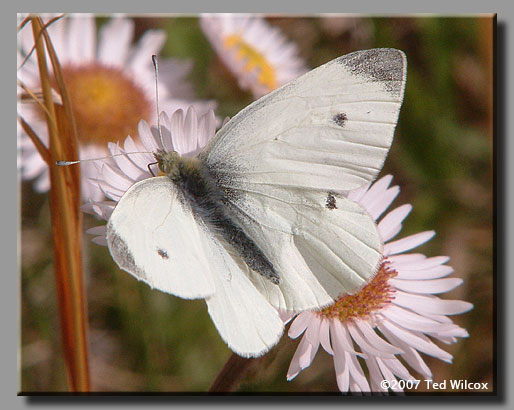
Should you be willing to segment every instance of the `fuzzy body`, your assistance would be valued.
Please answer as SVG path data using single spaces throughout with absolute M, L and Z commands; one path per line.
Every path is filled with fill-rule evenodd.
M 194 216 L 204 222 L 213 234 L 220 236 L 227 243 L 231 246 L 250 268 L 276 284 L 280 284 L 280 278 L 273 265 L 251 238 L 247 235 L 234 219 L 230 216 L 230 212 L 225 204 L 226 199 L 224 193 L 217 185 L 200 160 L 196 158 L 183 158 L 176 152 L 159 151 L 154 155 L 158 162 L 160 170 L 172 180 L 176 187 L 180 189 L 185 199 L 189 201 L 192 206 Z

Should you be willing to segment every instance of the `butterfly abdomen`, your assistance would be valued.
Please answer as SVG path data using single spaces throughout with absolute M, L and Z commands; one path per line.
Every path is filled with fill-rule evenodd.
M 230 212 L 224 203 L 225 199 L 223 191 L 217 185 L 198 159 L 180 158 L 173 170 L 168 175 L 173 182 L 180 188 L 185 198 L 191 204 L 195 218 L 199 218 L 208 226 L 211 231 L 220 237 L 231 246 L 250 268 L 268 279 L 275 284 L 280 284 L 280 278 L 273 265 L 256 244 L 230 216 Z

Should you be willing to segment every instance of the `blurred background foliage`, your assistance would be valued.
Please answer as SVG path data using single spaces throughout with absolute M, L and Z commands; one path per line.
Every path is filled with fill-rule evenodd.
M 408 59 L 408 78 L 405 97 L 391 151 L 381 175 L 392 174 L 402 193 L 392 206 L 410 202 L 415 208 L 405 222 L 402 236 L 425 230 L 436 230 L 437 236 L 418 250 L 429 256 L 448 255 L 455 270 L 453 276 L 463 278 L 465 283 L 442 298 L 469 300 L 476 307 L 464 315 L 453 317 L 454 321 L 469 331 L 470 337 L 450 346 L 442 346 L 455 356 L 451 365 L 425 356 L 436 381 L 459 379 L 493 383 L 493 254 L 492 63 L 493 19 L 488 17 L 399 17 L 389 18 L 328 15 L 321 17 L 273 17 L 267 19 L 298 45 L 301 57 L 313 68 L 343 54 L 364 48 L 393 47 L 406 51 Z M 85 237 L 85 270 L 88 305 L 91 378 L 94 391 L 146 391 L 189 392 L 206 391 L 231 353 L 221 340 L 208 315 L 204 301 L 186 301 L 152 290 L 116 267 L 107 249 L 93 244 Z M 33 191 L 29 182 L 21 185 L 22 205 L 21 260 L 21 391 L 67 391 L 66 373 L 62 357 L 52 256 L 48 198 Z M 193 59 L 195 66 L 190 77 L 198 97 L 217 100 L 219 117 L 232 116 L 253 100 L 251 95 L 239 89 L 237 83 L 220 61 L 200 29 L 196 17 L 135 17 L 137 36 L 150 28 L 165 29 L 169 36 L 161 56 Z M 332 358 L 321 349 L 311 366 L 290 383 L 284 377 L 298 342 L 284 336 L 279 345 L 249 370 L 238 390 L 256 392 L 337 392 Z M 102 223 L 86 215 L 85 229 Z

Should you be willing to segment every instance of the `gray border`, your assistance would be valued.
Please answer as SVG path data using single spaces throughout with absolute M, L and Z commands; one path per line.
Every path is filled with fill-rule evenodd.
M 514 144 L 510 137 L 508 100 L 513 94 L 512 82 L 508 82 L 507 73 L 512 72 L 512 53 L 508 54 L 512 35 L 509 29 L 513 13 L 506 1 L 497 0 L 465 2 L 465 9 L 462 3 L 439 0 L 430 2 L 430 11 L 426 6 L 426 2 L 416 4 L 407 0 L 391 0 L 379 3 L 361 0 L 350 5 L 339 1 L 296 2 L 288 4 L 268 0 L 244 4 L 234 1 L 219 0 L 208 4 L 205 0 L 181 2 L 146 0 L 142 2 L 123 3 L 92 0 L 87 3 L 73 4 L 59 0 L 48 0 L 43 4 L 33 0 L 20 2 L 2 5 L 2 51 L 13 54 L 15 48 L 13 14 L 19 11 L 83 11 L 107 13 L 122 11 L 132 13 L 178 12 L 192 14 L 202 11 L 227 11 L 308 14 L 317 14 L 321 12 L 344 12 L 382 14 L 405 14 L 427 12 L 442 14 L 465 14 L 489 12 L 497 12 L 502 35 L 499 39 L 498 56 L 501 63 L 498 72 L 498 99 L 497 112 L 500 116 L 500 124 L 497 142 L 498 166 L 498 222 L 497 251 L 506 255 L 499 259 L 498 269 L 505 272 L 505 282 L 501 284 L 502 291 L 498 294 L 499 325 L 504 356 L 506 360 L 500 363 L 499 386 L 506 390 L 498 400 L 484 397 L 470 397 L 465 400 L 450 397 L 439 401 L 437 397 L 418 397 L 408 401 L 409 404 L 444 404 L 453 409 L 473 405 L 492 405 L 507 406 L 513 402 L 508 377 L 514 367 L 513 356 L 508 349 L 514 340 L 512 321 L 507 313 L 513 313 L 513 299 L 507 295 L 514 294 L 513 281 L 510 275 L 514 270 L 514 253 L 510 253 L 514 224 L 507 210 L 514 209 L 514 200 L 512 178 L 514 171 Z M 2 255 L 9 256 L 2 277 L 8 281 L 3 287 L 1 322 L 8 340 L 2 343 L 2 381 L 3 403 L 7 409 L 21 409 L 32 405 L 36 407 L 51 407 L 70 406 L 78 401 L 84 408 L 102 409 L 112 405 L 118 405 L 143 408 L 151 404 L 166 406 L 173 405 L 191 404 L 195 406 L 236 404 L 240 406 L 251 402 L 242 397 L 226 398 L 197 397 L 190 400 L 178 397 L 164 398 L 146 398 L 126 397 L 121 400 L 89 397 L 80 398 L 66 397 L 49 400 L 34 400 L 16 396 L 18 389 L 18 381 L 15 349 L 18 343 L 18 292 L 12 291 L 19 288 L 17 273 L 17 243 L 14 239 L 18 229 L 18 220 L 11 216 L 18 213 L 17 178 L 9 174 L 14 172 L 15 145 L 10 138 L 8 149 L 2 150 L 2 158 L 0 162 L 7 187 L 2 209 L 2 225 L 3 230 Z M 276 397 L 269 400 L 251 397 L 252 404 L 281 407 L 316 406 L 322 403 L 328 406 L 347 406 L 351 403 L 370 405 L 371 401 L 340 400 L 313 398 Z M 3 132 L 5 138 L 14 134 L 14 107 L 12 94 L 4 92 L 2 96 L 2 117 L 6 119 L 10 132 Z M 15 89 L 11 76 L 3 75 L 4 90 Z M 398 400 L 392 397 L 391 400 L 380 400 L 376 405 L 399 404 Z M 16 315 L 12 313 L 16 305 Z

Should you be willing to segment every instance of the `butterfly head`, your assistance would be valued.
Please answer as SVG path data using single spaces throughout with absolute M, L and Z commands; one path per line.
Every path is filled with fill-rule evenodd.
M 179 153 L 175 151 L 158 150 L 154 155 L 157 162 L 159 166 L 160 171 L 164 174 L 169 176 L 177 172 L 177 167 L 181 157 Z

